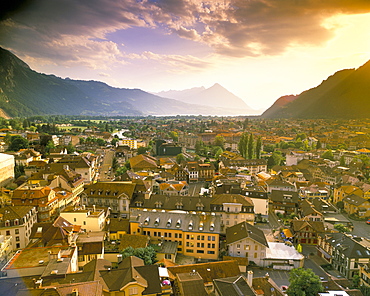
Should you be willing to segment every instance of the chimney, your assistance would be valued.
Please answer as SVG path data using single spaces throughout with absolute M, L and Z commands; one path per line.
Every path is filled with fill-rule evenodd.
M 94 204 L 93 206 L 93 212 L 97 211 L 96 210 L 96 206 Z
M 249 270 L 247 273 L 247 282 L 250 287 L 252 287 L 253 279 L 253 271 Z

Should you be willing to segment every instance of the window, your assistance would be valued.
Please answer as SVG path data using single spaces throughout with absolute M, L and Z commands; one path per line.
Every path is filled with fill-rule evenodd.
M 258 245 L 255 245 L 255 250 L 258 250 Z
M 16 241 L 20 241 L 20 237 L 18 235 L 16 238 Z
M 245 245 L 244 248 L 246 250 L 250 250 L 250 245 Z
M 202 253 L 203 255 L 204 251 L 205 250 L 197 250 L 197 253 Z
M 138 288 L 136 287 L 132 287 L 130 288 L 129 289 L 129 295 L 137 295 L 138 293 Z
M 8 236 L 10 236 L 10 231 L 8 229 L 6 232 L 7 237 Z
M 257 258 L 257 253 L 254 253 L 254 258 Z
M 207 251 L 207 254 L 215 254 L 215 251 Z
M 15 234 L 19 234 L 19 229 L 15 229 Z

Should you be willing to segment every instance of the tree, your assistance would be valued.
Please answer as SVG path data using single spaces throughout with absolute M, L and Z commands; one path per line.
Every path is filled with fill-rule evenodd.
M 261 137 L 258 137 L 256 143 L 256 148 L 255 155 L 256 153 L 256 158 L 259 159 L 261 158 L 262 142 Z
M 253 159 L 254 157 L 254 143 L 253 134 L 251 133 L 249 137 L 248 144 L 248 148 L 247 146 L 248 152 L 247 158 L 249 159 Z
M 179 165 L 180 164 L 184 161 L 186 161 L 186 159 L 184 155 L 184 154 L 181 153 L 176 156 L 176 161 Z
M 326 150 L 321 156 L 321 158 L 325 159 L 334 160 L 334 156 L 333 155 L 332 150 Z
M 248 149 L 247 151 L 248 143 L 248 133 L 244 132 L 241 137 L 238 143 L 238 149 L 240 154 L 245 158 L 247 158 Z
M 271 168 L 276 165 L 280 165 L 282 160 L 283 160 L 283 158 L 280 152 L 276 151 L 272 153 L 272 155 L 268 158 L 267 163 L 268 167 Z
M 175 142 L 178 142 L 178 133 L 174 131 L 172 131 L 169 133 L 169 137 Z
M 316 296 L 319 292 L 323 291 L 323 287 L 320 279 L 311 269 L 299 268 L 295 268 L 290 271 L 289 278 L 290 285 L 286 292 L 288 296 Z
M 320 140 L 318 140 L 316 144 L 316 149 L 321 149 L 322 147 Z
M 215 138 L 215 146 L 218 146 L 222 148 L 224 147 L 225 140 L 223 136 L 221 135 L 217 135 Z
M 143 260 L 145 265 L 150 265 L 155 263 L 156 261 L 156 254 L 155 250 L 151 247 L 139 248 L 134 249 L 132 246 L 129 247 L 125 249 L 121 252 L 122 256 L 123 259 L 130 256 L 135 256 Z
M 345 166 L 346 165 L 344 156 L 343 154 L 340 158 L 340 166 Z
M 97 138 L 96 143 L 100 146 L 105 146 L 106 145 L 106 141 L 105 140 L 101 138 Z
M 111 144 L 114 148 L 115 146 L 116 148 L 117 142 L 119 142 L 119 139 L 117 138 L 113 138 L 111 142 Z
M 345 233 L 350 231 L 350 229 L 343 224 L 336 224 L 334 225 L 334 229 L 335 229 L 342 233 Z
M 45 153 L 48 154 L 49 154 L 50 149 L 54 149 L 55 147 L 55 145 L 53 141 L 51 140 L 49 140 L 46 145 L 45 148 Z
M 18 135 L 16 136 L 12 136 L 10 142 L 11 140 L 9 147 L 8 146 L 8 151 L 18 151 L 21 149 L 26 149 L 29 147 L 29 143 L 28 140 Z
M 141 154 L 145 154 L 148 150 L 148 148 L 146 147 L 139 147 L 137 150 L 137 154 L 140 155 Z

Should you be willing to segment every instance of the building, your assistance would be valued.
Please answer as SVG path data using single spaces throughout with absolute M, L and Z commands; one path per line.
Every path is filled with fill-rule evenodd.
M 250 224 L 245 222 L 240 223 L 228 228 L 226 231 L 226 243 L 228 247 L 228 252 L 229 256 L 236 257 L 242 257 L 247 258 L 249 262 L 253 261 L 256 265 L 263 266 L 263 260 L 266 256 L 266 249 L 269 248 L 266 238 L 262 230 Z
M 134 192 L 136 187 L 135 183 L 129 181 L 127 182 L 99 182 L 91 184 L 86 186 L 85 189 L 81 195 L 82 204 L 91 207 L 94 205 L 101 207 L 108 207 L 112 210 L 110 212 L 119 215 L 124 218 L 127 218 L 129 214 L 129 205 L 133 197 Z
M 188 214 L 187 212 L 179 210 L 170 212 L 155 211 L 145 211 L 137 210 L 131 213 L 130 218 L 130 234 L 140 234 L 149 236 L 151 240 L 156 242 L 167 241 L 178 242 L 177 252 L 182 254 L 202 259 L 218 259 L 219 249 L 219 237 L 221 228 L 220 217 L 216 215 L 209 215 L 205 214 L 201 215 L 194 213 Z
M 14 174 L 15 160 L 13 155 L 11 155 L 0 153 L 0 187 L 2 187 L 6 185 L 13 180 L 15 175 Z
M 237 224 L 245 221 L 249 223 L 254 224 L 254 220 L 255 216 L 254 211 L 254 205 L 252 201 L 249 197 L 238 194 L 215 194 L 211 200 L 210 205 L 212 211 L 220 215 L 222 223 L 226 228 Z
M 360 270 L 360 265 L 367 264 L 370 262 L 370 249 L 361 244 L 363 238 L 359 237 L 354 237 L 341 233 L 329 233 L 331 234 L 320 235 L 318 238 L 318 247 L 317 245 L 318 255 L 328 261 L 331 265 L 348 279 L 352 279 L 354 275 L 358 275 Z
M 80 225 L 82 229 L 88 232 L 95 231 L 101 231 L 104 229 L 106 221 L 106 211 L 100 208 L 98 210 L 95 206 L 93 207 L 86 207 L 84 206 L 79 208 L 75 207 L 68 207 L 61 212 L 60 216 L 69 222 L 74 225 Z
M 77 247 L 61 246 L 51 246 L 53 247 L 30 248 L 26 248 L 18 251 L 8 263 L 1 271 L 9 278 L 18 277 L 34 276 L 43 279 L 58 277 L 62 277 L 69 273 L 74 273 L 78 271 L 77 262 Z
M 297 215 L 299 206 L 298 205 L 299 201 L 298 192 L 288 191 L 276 190 L 272 190 L 272 191 L 270 195 L 271 206 L 272 210 L 276 213 L 288 214 L 288 215 L 293 213 Z
M 0 208 L 0 235 L 3 235 L 7 237 L 11 236 L 12 249 L 17 250 L 23 248 L 27 246 L 30 240 L 31 231 L 33 224 L 37 222 L 37 212 L 35 206 L 5 206 Z
M 110 296 L 123 295 L 144 295 L 153 296 L 162 295 L 162 290 L 158 267 L 157 265 L 145 265 L 143 260 L 134 256 L 131 256 L 126 258 L 119 264 L 117 269 L 100 270 L 100 279 L 103 284 L 103 289 L 104 295 Z
M 17 206 L 33 206 L 37 208 L 38 222 L 50 221 L 59 214 L 59 203 L 58 198 L 54 190 L 47 186 L 42 186 L 30 185 L 25 183 L 13 191 L 12 203 Z

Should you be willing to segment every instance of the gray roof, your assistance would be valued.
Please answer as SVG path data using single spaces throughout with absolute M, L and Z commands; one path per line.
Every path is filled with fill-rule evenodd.
M 130 207 L 139 208 L 143 208 L 152 209 L 157 208 L 157 204 L 161 204 L 161 209 L 170 210 L 174 210 L 179 209 L 179 205 L 182 205 L 181 210 L 188 211 L 194 211 L 197 209 L 197 205 L 203 205 L 202 211 L 207 212 L 211 212 L 211 208 L 210 204 L 211 200 L 209 197 L 177 196 L 169 196 L 156 194 L 152 195 L 150 199 L 145 199 L 145 197 L 141 195 L 136 197 L 131 203 Z M 139 206 L 136 205 L 139 201 L 143 204 Z
M 217 290 L 219 295 L 222 296 L 232 296 L 257 295 L 255 291 L 249 286 L 246 280 L 243 276 L 235 276 L 233 277 L 226 278 L 220 279 L 215 279 L 214 281 L 215 287 Z
M 193 212 L 188 212 L 177 210 L 169 212 L 155 211 L 147 211 L 135 210 L 130 214 L 130 222 L 136 221 L 144 227 L 148 227 L 160 229 L 170 229 L 174 230 L 178 229 L 187 232 L 193 232 L 216 233 L 220 233 L 221 229 L 221 220 L 220 216 L 208 214 L 200 215 Z
M 246 238 L 249 238 L 267 247 L 268 247 L 268 244 L 265 236 L 263 231 L 256 227 L 246 222 L 242 222 L 226 229 L 226 243 L 229 244 L 239 241 Z
M 335 249 L 339 250 L 345 257 L 350 258 L 369 258 L 370 256 L 370 250 L 363 246 L 357 241 L 356 242 L 357 239 L 362 240 L 361 238 L 353 238 L 344 234 L 340 233 L 333 233 L 331 234 L 327 234 L 327 242 Z

